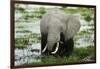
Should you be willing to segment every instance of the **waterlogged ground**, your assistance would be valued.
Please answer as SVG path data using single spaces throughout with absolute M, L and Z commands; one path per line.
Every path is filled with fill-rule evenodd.
M 49 9 L 46 9 L 51 7 L 43 7 L 45 8 L 38 6 L 35 8 L 34 5 L 28 5 L 16 4 L 15 7 L 15 65 L 32 64 L 59 64 L 59 60 L 61 60 L 60 64 L 61 63 L 69 63 L 73 62 L 88 61 L 94 61 L 95 57 L 94 56 L 94 24 L 93 17 L 94 19 L 93 13 L 93 9 L 89 8 L 78 8 L 74 9 L 76 8 L 71 9 L 73 8 L 69 8 L 67 9 L 62 7 L 61 10 L 62 8 L 65 12 L 70 13 L 76 13 L 80 14 L 80 18 L 81 26 L 80 30 L 74 38 L 75 46 L 74 52 L 73 53 L 69 58 L 65 56 L 65 58 L 64 56 L 62 60 L 62 57 L 47 56 L 43 58 L 41 54 L 41 48 L 40 41 L 41 37 L 40 32 L 40 20 L 43 14 Z

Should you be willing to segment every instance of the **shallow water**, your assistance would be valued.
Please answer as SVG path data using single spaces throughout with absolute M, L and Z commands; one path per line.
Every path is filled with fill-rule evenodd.
M 24 49 L 20 49 L 16 48 L 15 51 L 15 65 L 28 64 L 33 62 L 36 63 L 41 62 L 41 48 L 40 43 L 36 44 L 29 45 L 25 48 Z
M 41 47 L 40 43 L 34 43 L 30 46 L 25 47 L 27 48 L 21 49 L 16 48 L 15 51 L 15 65 L 28 64 L 33 62 L 36 63 L 41 62 Z M 91 31 L 88 32 L 92 32 L 92 34 L 86 34 L 80 35 L 76 34 L 78 35 L 76 36 L 80 38 L 77 38 L 77 41 L 75 41 L 75 47 L 86 47 L 91 45 L 92 47 L 94 43 L 93 44 L 94 37 L 93 32 Z M 22 30 L 26 30 L 24 29 L 31 31 L 32 33 L 36 33 L 40 34 L 40 31 L 39 22 L 35 23 L 25 23 L 21 24 L 23 23 L 18 24 L 19 26 L 23 25 L 24 26 L 29 26 L 23 29 L 19 28 L 17 28 L 15 29 L 21 31 Z M 86 25 L 89 23 L 85 24 L 84 25 L 83 27 L 81 24 L 80 32 L 77 32 L 80 33 L 82 31 L 86 30 L 84 31 L 86 31 L 94 27 Z M 24 39 L 24 35 L 29 36 L 30 36 L 30 33 L 16 33 L 16 38 L 18 38 L 23 37 Z M 34 52 L 31 51 L 33 48 Z M 39 52 L 35 51 L 38 50 L 39 50 Z M 85 20 L 84 23 L 86 23 Z
M 29 9 L 33 7 L 32 6 L 26 9 L 28 10 L 25 10 L 29 13 L 19 13 L 17 12 L 15 16 L 15 39 L 20 38 L 26 38 L 26 36 L 28 40 L 32 40 L 31 39 L 36 41 L 37 43 L 33 42 L 30 43 L 32 44 L 28 44 L 24 45 L 27 46 L 27 47 L 19 49 L 20 48 L 15 48 L 15 65 L 20 65 L 24 64 L 37 63 L 41 62 L 41 47 L 40 42 L 37 42 L 39 40 L 35 35 L 33 38 L 29 37 L 33 35 L 31 34 L 40 34 L 40 19 L 33 20 L 32 18 L 29 18 L 28 21 L 24 21 L 26 20 L 22 17 L 25 15 L 32 15 L 34 10 L 30 9 L 32 10 Z M 81 47 L 94 46 L 93 39 L 94 41 L 94 30 L 90 30 L 93 29 L 94 29 L 93 23 L 92 19 L 90 22 L 88 22 L 83 19 L 81 19 L 80 22 L 81 22 L 81 26 L 80 30 L 75 37 L 77 39 L 73 42 L 75 42 L 75 47 Z M 21 42 L 20 42 L 16 44 L 21 44 Z M 87 33 L 82 33 L 84 31 Z M 35 16 L 34 18 L 36 18 Z M 25 6 L 24 7 L 25 9 Z

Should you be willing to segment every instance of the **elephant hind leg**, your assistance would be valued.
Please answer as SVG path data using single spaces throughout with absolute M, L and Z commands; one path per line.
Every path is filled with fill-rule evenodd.
M 65 52 L 66 54 L 66 56 L 70 56 L 72 54 L 74 46 L 74 42 L 72 37 L 71 39 L 70 39 L 66 41 L 65 42 L 64 44 L 65 50 L 64 54 Z
M 61 57 L 65 56 L 69 57 L 72 53 L 73 52 L 74 44 L 73 38 L 72 38 L 68 40 L 66 40 L 62 45 L 61 43 L 58 51 L 58 53 Z

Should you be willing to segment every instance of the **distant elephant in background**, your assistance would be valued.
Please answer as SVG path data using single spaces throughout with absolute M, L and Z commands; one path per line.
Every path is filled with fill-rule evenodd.
M 68 56 L 72 53 L 74 45 L 73 36 L 79 31 L 80 27 L 80 23 L 79 16 L 74 14 L 68 14 L 63 11 L 59 9 L 53 9 L 49 11 L 45 14 L 43 16 L 40 22 L 41 39 L 42 54 L 48 53 L 51 54 L 57 54 L 61 56 L 66 55 L 64 56 Z

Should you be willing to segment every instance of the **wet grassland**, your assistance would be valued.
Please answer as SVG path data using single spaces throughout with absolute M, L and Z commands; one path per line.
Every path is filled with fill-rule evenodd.
M 57 57 L 50 55 L 44 57 L 40 56 L 42 55 L 41 52 L 41 46 L 40 41 L 41 43 L 40 26 L 39 27 L 40 23 L 40 20 L 43 14 L 45 14 L 45 12 L 49 9 L 51 8 L 49 7 L 43 7 L 43 6 L 35 8 L 34 5 L 28 5 L 16 4 L 15 7 L 15 30 L 14 28 L 15 32 L 15 65 L 32 64 L 57 64 L 70 63 L 74 63 L 88 61 L 94 61 L 95 59 L 94 51 L 95 53 L 94 40 L 94 9 L 92 8 L 86 8 L 76 7 L 78 8 L 74 7 L 73 8 L 69 7 L 57 7 L 60 9 L 66 12 L 66 13 L 77 14 L 77 13 L 80 14 L 80 18 L 81 26 L 80 30 L 74 38 L 74 44 L 75 42 L 74 50 L 71 56 L 67 57 L 66 58 L 66 54 L 64 57 L 56 56 Z

